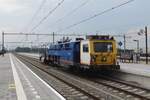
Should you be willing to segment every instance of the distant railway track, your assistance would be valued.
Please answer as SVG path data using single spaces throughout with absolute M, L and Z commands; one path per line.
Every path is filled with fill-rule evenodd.
M 39 63 L 37 59 L 24 56 L 16 55 L 16 56 L 24 62 L 30 64 L 30 66 L 35 67 L 54 77 L 59 80 L 65 84 L 75 91 L 73 92 L 78 94 L 74 95 L 70 95 L 69 97 L 66 95 L 69 93 L 62 93 L 60 92 L 62 95 L 65 94 L 64 97 L 74 99 L 76 98 L 80 99 L 84 98 L 98 100 L 104 99 L 105 100 L 125 100 L 123 99 L 131 100 L 135 100 L 133 99 L 140 100 L 150 100 L 150 90 L 137 86 L 127 83 L 123 81 L 115 80 L 113 79 L 100 76 L 100 78 L 91 78 L 81 77 L 75 76 L 71 74 L 67 75 L 58 71 L 57 69 L 57 71 L 53 69 L 47 69 L 44 64 Z M 58 87 L 60 87 L 59 85 Z

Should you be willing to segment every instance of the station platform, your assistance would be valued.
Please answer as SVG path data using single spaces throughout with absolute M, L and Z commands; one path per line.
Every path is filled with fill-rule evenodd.
M 25 65 L 19 60 L 14 56 L 11 54 L 7 54 L 3 57 L 4 56 L 0 56 L 0 92 L 0 100 L 64 100 L 66 99 L 62 96 L 45 82 L 33 72 Z
M 137 63 L 120 63 L 120 71 L 127 73 L 129 73 L 143 76 L 150 77 L 150 61 L 149 64 Z

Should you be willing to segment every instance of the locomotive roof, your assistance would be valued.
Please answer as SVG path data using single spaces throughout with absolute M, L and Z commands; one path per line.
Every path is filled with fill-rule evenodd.
M 76 43 L 81 41 L 69 41 L 71 42 L 67 42 L 57 43 L 53 43 L 49 45 L 56 45 L 63 44 L 72 43 Z
M 49 45 L 55 45 L 64 44 L 71 43 L 75 43 L 83 41 L 92 40 L 115 40 L 113 36 L 105 35 L 89 35 L 85 37 L 87 38 L 83 40 L 69 41 L 65 42 L 61 41 L 59 41 L 56 43 L 52 43 Z
M 86 39 L 93 40 L 114 40 L 114 37 L 113 36 L 105 35 L 90 35 L 86 36 Z

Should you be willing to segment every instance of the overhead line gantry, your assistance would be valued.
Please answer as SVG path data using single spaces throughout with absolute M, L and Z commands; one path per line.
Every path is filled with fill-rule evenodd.
M 49 33 L 45 34 L 40 33 L 42 34 L 38 33 L 39 34 L 33 33 L 23 33 L 19 32 L 21 33 L 13 32 L 2 32 L 2 52 L 4 49 L 5 35 L 18 35 L 31 36 L 52 36 L 53 38 L 53 42 L 54 44 L 54 40 L 55 38 L 53 37 L 58 36 L 84 36 L 87 34 L 57 34 L 53 32 L 54 33 L 52 33 L 47 34 Z

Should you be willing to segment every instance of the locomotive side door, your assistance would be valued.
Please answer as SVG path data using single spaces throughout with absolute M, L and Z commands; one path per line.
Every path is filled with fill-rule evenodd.
M 83 65 L 90 65 L 90 47 L 89 40 L 83 40 L 85 41 L 81 41 L 80 46 L 80 63 Z

